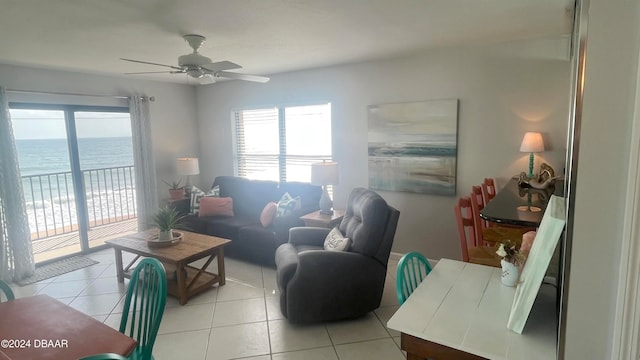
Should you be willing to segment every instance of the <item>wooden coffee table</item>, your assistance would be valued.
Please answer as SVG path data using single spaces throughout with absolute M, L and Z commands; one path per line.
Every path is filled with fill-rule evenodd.
M 147 231 L 105 241 L 114 247 L 117 272 L 117 278 L 119 282 L 124 282 L 124 278 L 130 278 L 132 272 L 131 267 L 141 256 L 155 258 L 162 262 L 167 272 L 167 289 L 169 294 L 177 297 L 181 305 L 186 304 L 189 298 L 207 290 L 214 284 L 225 285 L 224 246 L 232 242 L 227 239 L 180 230 L 184 235 L 182 241 L 174 245 L 160 248 L 149 247 L 146 241 L 158 232 L 152 229 Z M 122 255 L 123 250 L 138 255 L 125 267 L 123 266 Z M 218 274 L 213 273 L 206 270 L 216 256 L 218 260 Z M 208 256 L 209 257 L 201 269 L 188 264 Z

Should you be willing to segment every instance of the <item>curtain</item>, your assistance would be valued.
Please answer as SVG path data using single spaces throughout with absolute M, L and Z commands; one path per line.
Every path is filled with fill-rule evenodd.
M 134 96 L 129 99 L 129 106 L 131 121 L 133 140 L 134 162 L 137 197 L 138 229 L 141 231 L 151 227 L 153 215 L 158 210 L 157 186 L 154 157 L 152 149 L 150 117 L 149 112 L 149 98 Z
M 33 275 L 35 269 L 30 232 L 17 156 L 17 152 L 9 110 L 4 88 L 0 86 L 0 279 L 17 281 Z

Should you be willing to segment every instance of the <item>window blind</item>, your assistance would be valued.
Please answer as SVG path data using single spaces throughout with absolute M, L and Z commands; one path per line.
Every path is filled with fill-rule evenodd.
M 281 181 L 292 181 L 309 182 L 311 177 L 310 168 L 312 163 L 332 159 L 331 124 L 331 110 L 330 103 L 316 105 L 288 107 L 279 107 L 250 110 L 240 110 L 234 112 L 235 125 L 236 169 L 236 175 L 254 179 Z

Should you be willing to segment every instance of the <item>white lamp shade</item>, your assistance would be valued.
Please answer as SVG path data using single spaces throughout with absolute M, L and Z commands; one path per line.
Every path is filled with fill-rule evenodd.
M 520 149 L 521 152 L 544 152 L 544 145 L 543 141 L 542 134 L 538 132 L 526 132 L 522 141 Z
M 179 175 L 195 175 L 199 174 L 199 165 L 198 158 L 177 158 L 177 170 Z
M 315 163 L 311 164 L 311 183 L 314 185 L 333 185 L 338 184 L 338 164 L 335 162 L 323 162 L 321 163 Z

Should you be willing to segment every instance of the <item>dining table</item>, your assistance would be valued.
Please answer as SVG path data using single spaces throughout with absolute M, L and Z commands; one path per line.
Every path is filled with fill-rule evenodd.
M 135 349 L 137 343 L 134 339 L 121 333 L 105 324 L 47 295 L 36 295 L 4 302 L 0 302 L 0 360 L 75 360 L 91 355 L 105 353 L 115 353 L 120 355 L 127 356 Z
M 517 178 L 512 178 L 498 191 L 493 199 L 488 202 L 480 212 L 480 217 L 490 222 L 501 224 L 525 227 L 536 228 L 540 223 L 551 195 L 555 195 L 564 197 L 564 180 L 556 180 L 550 187 L 543 189 L 538 189 L 520 186 Z
M 387 327 L 401 333 L 401 349 L 407 352 L 407 359 L 470 360 L 490 359 L 501 360 L 543 360 L 556 358 L 558 316 L 555 287 L 548 285 L 542 285 L 521 335 L 507 328 L 517 288 L 506 286 L 501 283 L 501 269 L 488 266 L 469 263 L 448 259 L 441 259 L 421 283 L 388 321 Z

